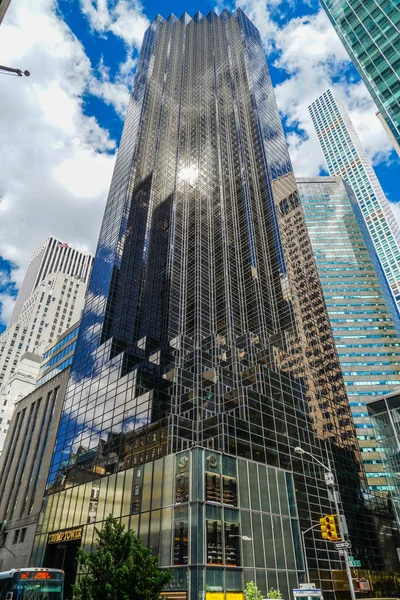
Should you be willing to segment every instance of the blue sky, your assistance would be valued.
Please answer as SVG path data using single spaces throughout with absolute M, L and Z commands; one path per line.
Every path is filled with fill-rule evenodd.
M 0 115 L 0 162 L 2 169 L 0 188 L 0 330 L 4 328 L 30 256 L 46 237 L 52 234 L 76 247 L 94 251 L 136 62 L 143 34 L 149 22 L 159 13 L 166 17 L 173 11 L 178 17 L 185 11 L 192 15 L 198 10 L 206 14 L 212 9 L 241 7 L 259 28 L 263 40 L 296 174 L 302 176 L 324 173 L 324 161 L 307 109 L 307 105 L 330 86 L 345 103 L 396 214 L 400 219 L 400 195 L 398 188 L 399 161 L 375 115 L 376 110 L 337 36 L 317 0 L 222 0 L 214 2 L 200 1 L 193 6 L 182 0 L 140 3 L 136 0 L 36 0 L 12 0 L 9 10 L 0 28 L 0 52 L 2 63 L 31 70 L 30 79 L 1 76 Z

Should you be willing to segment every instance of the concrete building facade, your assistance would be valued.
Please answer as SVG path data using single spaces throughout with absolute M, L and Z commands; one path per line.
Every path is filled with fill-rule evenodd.
M 50 274 L 58 272 L 77 277 L 87 284 L 90 275 L 93 259 L 91 254 L 82 252 L 71 247 L 66 243 L 61 241 L 54 237 L 50 236 L 38 249 L 32 256 L 30 261 L 9 321 L 9 325 L 18 321 L 25 303 L 35 290 L 46 278 Z
M 5 418 L 10 421 L 14 406 L 8 399 L 8 384 L 18 367 L 21 356 L 26 353 L 35 354 L 40 360 L 49 345 L 80 319 L 87 286 L 87 282 L 76 276 L 57 272 L 50 274 L 38 285 L 25 302 L 17 322 L 10 325 L 0 336 L 0 394 L 4 399 L 2 408 L 6 411 Z M 0 453 L 5 435 L 4 428 L 0 434 Z M 22 390 L 16 391 L 16 380 L 14 380 L 14 395 L 21 395 Z M 33 383 L 33 389 L 36 384 L 36 377 Z M 25 384 L 21 387 L 26 388 Z
M 6 12 L 8 8 L 11 1 L 12 0 L 0 0 L 0 25 L 4 17 Z
M 5 536 L 0 552 L 0 570 L 28 566 L 41 508 L 56 434 L 60 417 L 62 404 L 69 373 L 68 368 L 17 402 L 0 460 L 0 522 L 7 521 Z
M 36 354 L 25 352 L 22 356 L 14 372 L 4 385 L 0 389 L 0 448 L 3 448 L 14 408 L 17 402 L 34 390 L 41 362 L 41 357 Z

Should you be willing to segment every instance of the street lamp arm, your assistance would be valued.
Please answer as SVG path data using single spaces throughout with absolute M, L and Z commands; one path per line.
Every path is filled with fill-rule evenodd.
M 314 456 L 314 455 L 300 447 L 296 447 L 295 450 L 298 454 L 305 454 L 311 457 L 313 461 L 317 463 L 324 468 L 327 472 L 331 472 L 331 469 L 330 464 L 327 466 L 321 461 Z
M 2 72 L 16 75 L 21 77 L 24 75 L 28 77 L 30 76 L 30 72 L 26 70 L 22 71 L 21 69 L 8 67 L 3 65 L 0 65 L 0 72 Z

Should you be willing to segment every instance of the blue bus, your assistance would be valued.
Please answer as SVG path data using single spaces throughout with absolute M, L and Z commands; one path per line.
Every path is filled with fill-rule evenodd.
M 38 568 L 18 568 L 0 572 L 0 600 L 63 600 L 64 572 L 58 569 Z

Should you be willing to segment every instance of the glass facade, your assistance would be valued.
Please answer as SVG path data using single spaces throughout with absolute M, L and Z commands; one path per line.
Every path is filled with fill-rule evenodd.
M 78 322 L 68 329 L 64 335 L 60 336 L 54 344 L 44 353 L 36 384 L 36 389 L 72 364 L 73 354 L 75 350 L 79 329 L 80 322 Z
M 334 336 L 364 465 L 371 490 L 387 492 L 391 487 L 391 480 L 385 477 L 377 442 L 366 404 L 372 397 L 389 393 L 400 385 L 400 343 L 374 268 L 377 262 L 377 257 L 371 242 L 368 249 L 364 242 L 368 237 L 364 224 L 353 190 L 339 177 L 315 177 L 297 179 L 300 196 L 329 315 Z
M 386 397 L 375 401 L 368 404 L 368 411 L 376 429 L 376 435 L 385 467 L 391 476 L 394 490 L 391 496 L 395 512 L 398 525 L 400 528 L 400 394 L 396 392 Z
M 345 47 L 385 121 L 397 144 L 396 149 L 400 154 L 400 8 L 397 0 L 321 0 L 322 5 L 327 13 Z
M 298 531 L 334 509 L 326 491 L 323 468 L 293 451 L 299 444 L 322 461 L 329 456 L 336 469 L 353 545 L 367 568 L 382 568 L 383 560 L 364 501 L 365 480 L 359 460 L 359 450 L 333 338 L 259 33 L 241 10 L 229 13 L 162 18 L 158 15 L 145 34 L 111 186 L 64 403 L 47 488 L 47 499 L 33 563 L 54 565 L 58 554 L 52 551 L 53 532 L 77 526 L 84 545 L 91 546 L 94 530 L 110 512 L 132 527 L 161 557 L 161 565 L 174 568 L 173 594 L 196 600 L 215 592 L 242 594 L 247 578 L 256 579 L 265 594 L 267 587 L 280 587 L 284 592 L 304 575 Z M 341 572 L 340 556 L 326 542 L 311 535 L 306 540 L 310 571 L 328 599 L 334 597 L 333 572 Z
M 201 591 L 242 592 L 246 581 L 256 581 L 264 593 L 271 587 L 279 588 L 286 598 L 290 597 L 289 590 L 296 587 L 299 575 L 304 568 L 301 547 L 299 521 L 293 494 L 295 484 L 293 474 L 287 471 L 255 462 L 197 448 L 180 454 L 167 456 L 137 467 L 132 467 L 112 476 L 88 483 L 81 488 L 72 488 L 48 497 L 44 521 L 34 549 L 34 556 L 40 554 L 46 546 L 48 533 L 54 530 L 54 522 L 58 514 L 64 515 L 56 523 L 60 529 L 73 528 L 87 522 L 81 545 L 88 551 L 93 547 L 94 525 L 110 513 L 120 518 L 123 523 L 137 532 L 144 543 L 152 546 L 153 553 L 160 556 L 160 566 L 174 568 L 174 579 L 170 587 L 172 591 L 196 589 L 192 597 L 200 597 Z M 239 491 L 239 495 L 231 493 L 233 484 Z
M 334 97 L 331 90 L 327 91 L 310 105 L 309 109 L 324 155 L 330 175 L 339 175 L 348 183 L 354 192 L 371 240 L 379 259 L 380 267 L 377 271 L 386 300 L 399 336 L 400 334 L 400 248 L 400 230 L 386 197 L 370 162 L 365 153 L 352 123 L 346 110 Z

